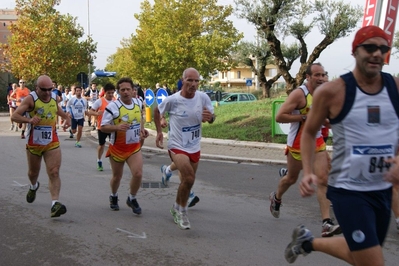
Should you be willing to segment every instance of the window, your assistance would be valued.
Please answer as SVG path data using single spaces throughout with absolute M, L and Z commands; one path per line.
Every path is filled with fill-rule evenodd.
M 248 101 L 248 96 L 245 94 L 241 94 L 240 97 L 240 101 Z
M 240 79 L 241 77 L 241 71 L 237 71 L 237 78 Z

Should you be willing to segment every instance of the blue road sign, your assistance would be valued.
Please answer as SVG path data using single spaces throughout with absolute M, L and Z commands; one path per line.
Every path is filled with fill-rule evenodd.
M 246 82 L 246 86 L 252 86 L 252 79 L 247 79 Z
M 150 89 L 146 89 L 145 94 L 145 102 L 147 106 L 151 106 L 154 102 L 155 101 L 155 97 L 154 92 Z
M 168 94 L 166 90 L 162 88 L 160 88 L 157 90 L 156 97 L 157 103 L 160 104 L 167 96 L 168 98 Z

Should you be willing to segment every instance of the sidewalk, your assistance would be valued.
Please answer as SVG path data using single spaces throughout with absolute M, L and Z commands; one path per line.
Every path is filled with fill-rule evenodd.
M 239 141 L 220 139 L 202 138 L 201 143 L 201 158 L 218 160 L 235 161 L 235 162 L 260 163 L 286 164 L 286 159 L 284 153 L 285 144 L 264 143 Z M 149 129 L 147 129 L 151 135 L 146 139 L 142 149 L 144 151 L 158 153 L 167 153 L 167 142 L 164 143 L 164 149 L 159 149 L 155 144 L 156 131 Z M 97 131 L 90 131 L 90 134 L 93 139 L 98 139 Z M 163 138 L 166 140 L 166 133 Z

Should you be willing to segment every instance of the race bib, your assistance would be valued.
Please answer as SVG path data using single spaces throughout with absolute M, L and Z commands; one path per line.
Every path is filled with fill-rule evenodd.
M 33 131 L 33 144 L 40 145 L 47 145 L 51 142 L 53 138 L 52 133 L 52 127 L 50 126 L 34 126 Z
M 394 149 L 393 145 L 353 145 L 352 148 L 352 152 L 350 156 L 350 167 L 349 176 L 352 182 L 359 183 L 364 183 L 378 181 L 382 180 L 383 174 L 389 171 L 391 164 L 385 161 L 394 157 Z
M 182 129 L 182 133 L 183 147 L 187 147 L 195 145 L 199 143 L 200 139 L 200 124 L 194 126 L 184 127 Z
M 126 132 L 126 144 L 128 144 L 139 143 L 140 139 L 140 124 L 138 123 L 135 123 L 131 124 L 129 129 Z

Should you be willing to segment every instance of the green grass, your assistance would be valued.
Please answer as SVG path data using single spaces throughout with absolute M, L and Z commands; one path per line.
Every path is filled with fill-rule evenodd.
M 227 139 L 245 141 L 251 141 L 271 143 L 286 143 L 286 135 L 271 137 L 272 107 L 272 101 L 276 99 L 263 99 L 255 102 L 226 105 L 215 107 L 216 120 L 213 124 L 203 123 L 203 127 L 202 136 L 206 138 L 210 138 Z M 154 123 L 146 124 L 147 128 L 155 129 Z

